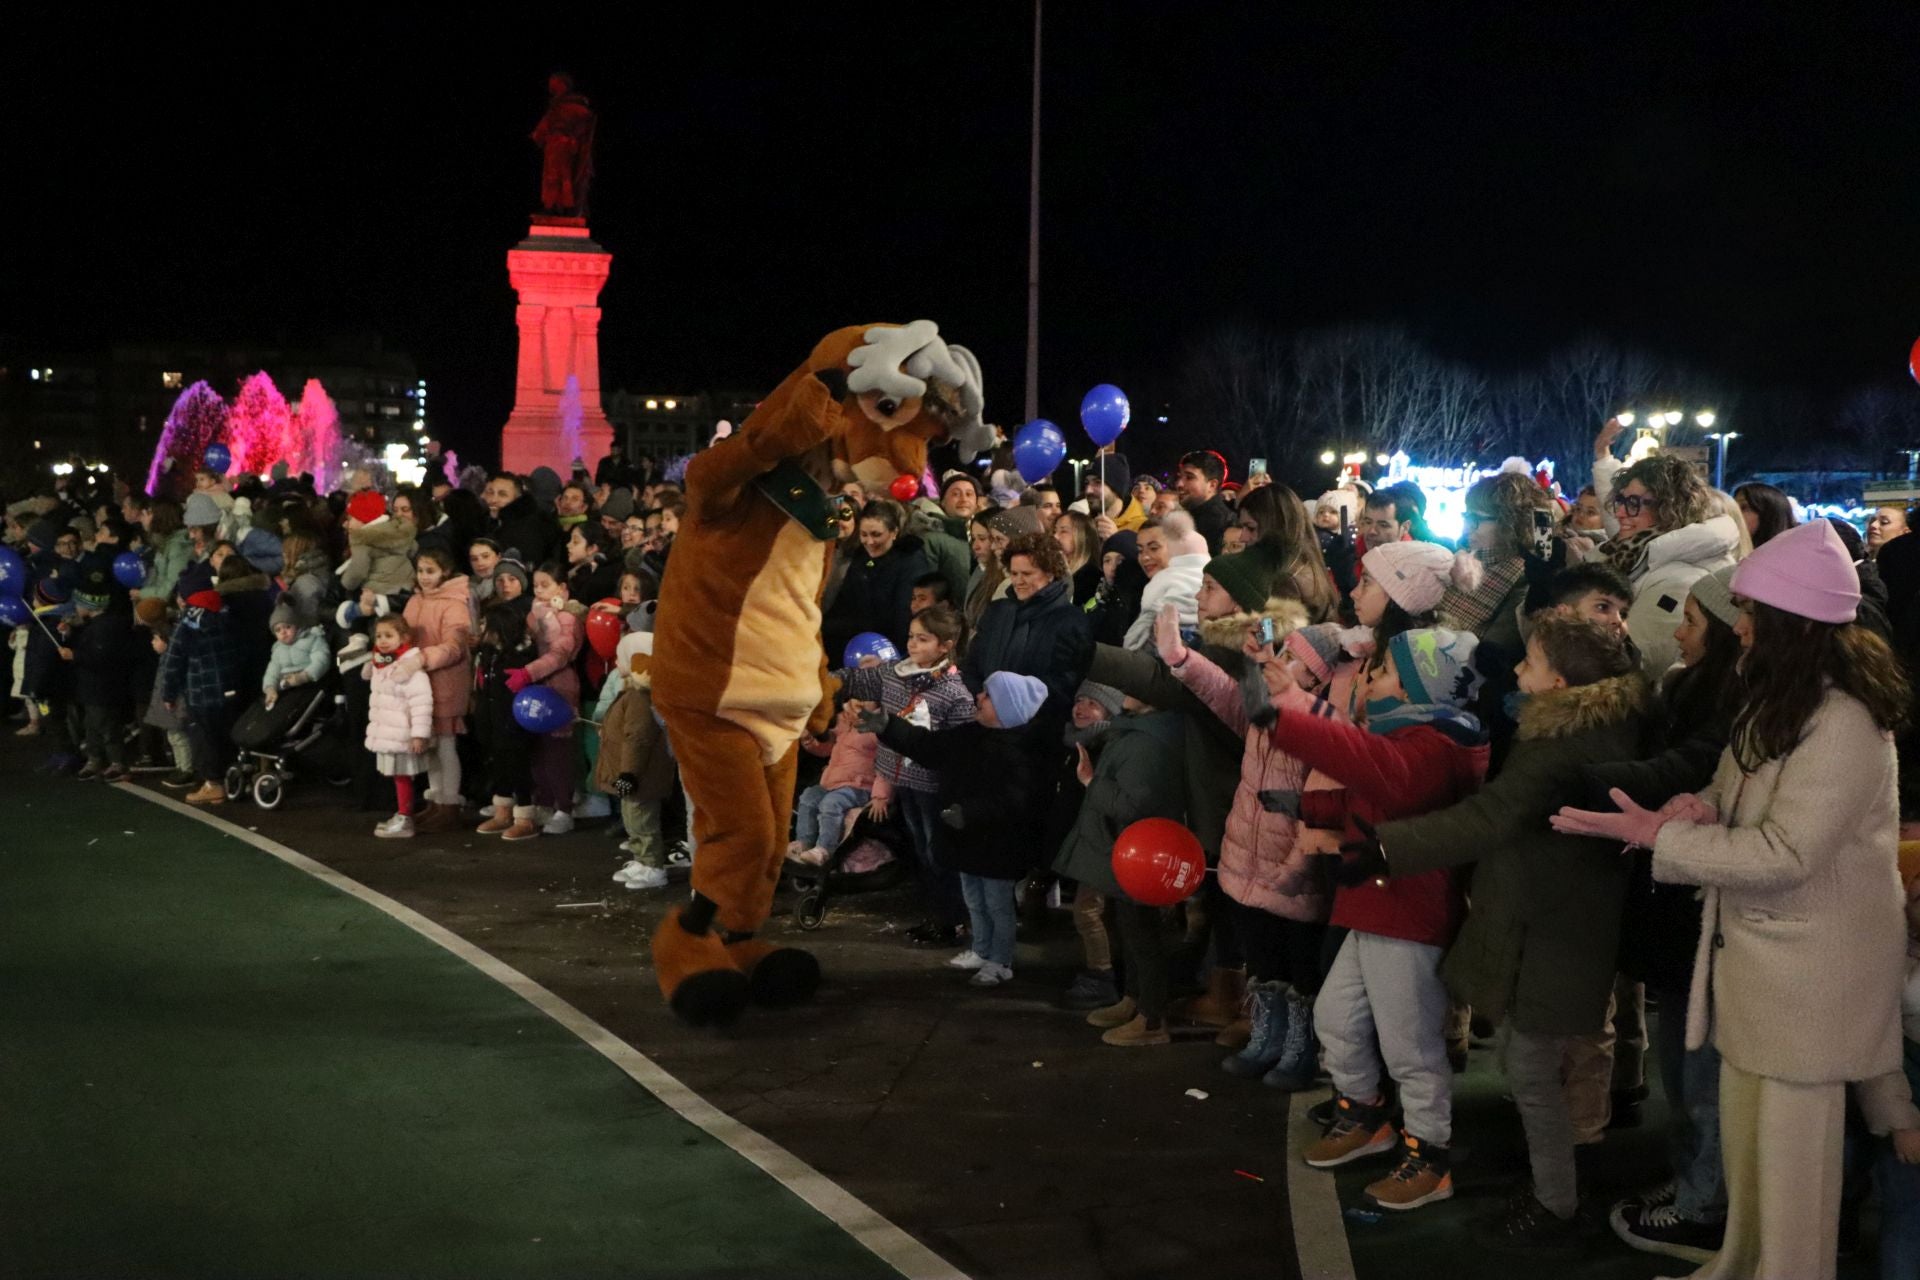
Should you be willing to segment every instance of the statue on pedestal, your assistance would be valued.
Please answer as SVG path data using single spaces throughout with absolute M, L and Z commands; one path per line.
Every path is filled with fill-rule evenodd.
M 548 214 L 585 218 L 588 212 L 588 195 L 593 173 L 593 145 L 596 117 L 584 95 L 575 91 L 570 75 L 555 73 L 549 79 L 550 100 L 545 113 L 530 138 L 543 149 L 541 204 Z

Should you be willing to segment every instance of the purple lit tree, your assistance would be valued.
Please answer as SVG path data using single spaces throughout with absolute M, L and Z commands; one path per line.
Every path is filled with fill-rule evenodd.
M 225 402 L 203 379 L 187 387 L 178 397 L 165 422 L 150 468 L 146 491 L 152 496 L 182 499 L 193 489 L 193 470 L 200 465 L 207 446 L 223 438 L 227 427 L 228 411 Z

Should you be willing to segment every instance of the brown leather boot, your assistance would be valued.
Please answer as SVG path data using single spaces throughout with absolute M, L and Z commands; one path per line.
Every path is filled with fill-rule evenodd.
M 442 833 L 452 831 L 463 825 L 461 814 L 456 807 L 433 802 L 414 815 L 414 827 L 416 832 L 422 834 Z
M 511 805 L 495 805 L 492 809 L 492 816 L 475 828 L 476 832 L 483 835 L 498 835 L 510 829 L 515 824 Z
M 1216 966 L 1210 971 L 1207 991 L 1191 1000 L 1177 1004 L 1170 1010 L 1171 1016 L 1192 1025 L 1224 1029 L 1241 1016 L 1245 997 L 1246 977 L 1244 969 L 1232 969 Z
M 1243 1048 L 1250 1041 L 1252 1031 L 1250 1019 L 1242 1014 L 1231 1022 L 1216 1035 L 1214 1043 L 1219 1046 L 1236 1050 Z

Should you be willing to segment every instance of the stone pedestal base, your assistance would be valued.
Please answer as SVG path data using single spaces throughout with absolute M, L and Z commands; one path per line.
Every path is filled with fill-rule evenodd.
M 578 382 L 581 402 L 580 456 L 590 471 L 607 452 L 613 434 L 602 405 L 597 340 L 600 311 L 597 298 L 609 274 L 612 255 L 592 241 L 584 218 L 534 216 L 528 237 L 508 252 L 509 277 L 520 301 L 516 315 L 520 338 L 514 407 L 501 435 L 502 468 L 523 474 L 544 465 L 566 476 L 572 467 L 559 414 L 569 376 Z

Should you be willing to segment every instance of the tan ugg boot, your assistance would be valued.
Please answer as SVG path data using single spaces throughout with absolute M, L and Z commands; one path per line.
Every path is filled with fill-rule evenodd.
M 483 835 L 499 835 L 514 827 L 512 805 L 495 803 L 492 809 L 492 816 L 475 828 L 476 832 Z
M 1172 1018 L 1192 1025 L 1222 1029 L 1241 1016 L 1245 998 L 1246 976 L 1244 969 L 1233 969 L 1217 966 L 1210 970 L 1206 992 L 1188 1001 L 1175 1003 L 1169 1011 Z
M 502 833 L 502 839 L 511 842 L 526 840 L 538 837 L 541 833 L 541 827 L 535 822 L 533 806 L 514 806 L 512 810 L 512 825 Z

